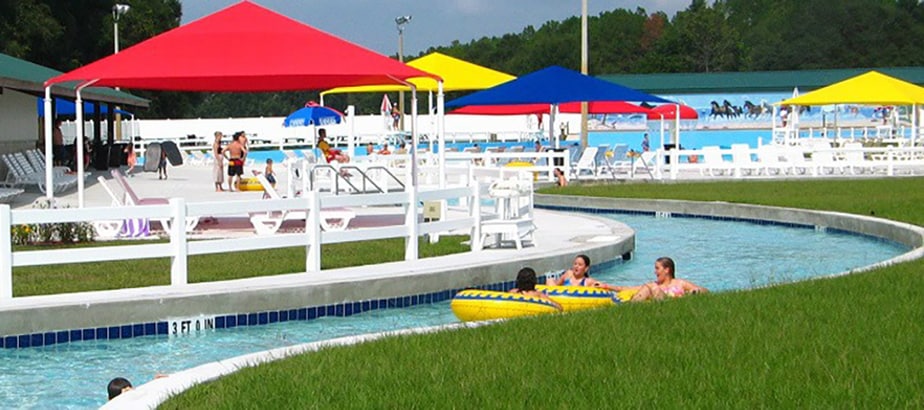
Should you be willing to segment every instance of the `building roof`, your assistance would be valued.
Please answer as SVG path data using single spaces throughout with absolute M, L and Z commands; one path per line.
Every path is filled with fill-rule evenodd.
M 12 89 L 40 96 L 44 96 L 44 81 L 63 73 L 56 70 L 0 53 L 0 87 Z M 125 92 L 118 91 L 110 88 L 90 87 L 83 90 L 81 94 L 84 100 L 105 102 L 138 107 L 145 107 L 149 106 L 149 101 Z M 54 85 L 51 93 L 56 96 L 66 97 L 73 100 L 76 96 L 75 86 L 77 82 Z
M 598 78 L 654 94 L 696 94 L 719 93 L 774 92 L 790 92 L 797 86 L 801 92 L 813 90 L 874 70 L 919 85 L 924 85 L 924 67 L 894 67 L 892 68 L 861 68 L 787 71 L 768 71 L 700 73 L 624 74 L 611 74 L 597 76 Z

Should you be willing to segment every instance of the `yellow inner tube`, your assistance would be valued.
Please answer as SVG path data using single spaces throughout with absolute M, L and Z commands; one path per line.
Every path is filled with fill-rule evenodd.
M 600 288 L 583 286 L 552 286 L 540 285 L 535 288 L 545 293 L 553 300 L 560 304 L 565 312 L 616 305 L 622 301 L 612 291 Z
M 549 301 L 541 297 L 505 292 L 469 289 L 458 292 L 451 302 L 450 306 L 456 317 L 463 321 L 474 321 L 511 318 L 560 312 L 560 310 Z
M 239 190 L 243 191 L 263 191 L 263 188 L 258 179 L 254 177 L 248 177 L 246 178 L 241 178 Z

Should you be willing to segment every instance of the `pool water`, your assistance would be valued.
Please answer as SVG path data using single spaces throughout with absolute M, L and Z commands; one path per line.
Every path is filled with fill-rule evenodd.
M 727 148 L 736 143 L 745 143 L 753 148 L 757 148 L 759 139 L 764 144 L 771 143 L 770 130 L 758 130 L 746 129 L 744 130 L 698 130 L 682 131 L 681 136 L 681 145 L 687 149 L 698 149 L 704 146 L 718 146 Z M 611 147 L 616 144 L 628 144 L 629 148 L 640 152 L 642 138 L 645 131 L 622 131 L 618 132 L 589 132 L 588 142 L 590 146 L 598 146 L 606 143 Z M 256 164 L 264 164 L 267 159 L 271 159 L 278 164 L 286 158 L 280 150 L 253 150 L 248 153 L 248 157 L 254 160 Z M 517 145 L 522 145 L 528 151 L 533 149 L 533 141 L 521 142 L 479 142 L 478 145 L 483 149 L 502 146 L 506 148 Z M 656 148 L 660 143 L 660 133 L 648 132 L 652 149 Z M 366 155 L 366 147 L 357 145 L 353 152 L 353 157 L 358 158 Z M 447 147 L 455 148 L 460 151 L 474 143 L 446 143 Z M 420 144 L 420 148 L 429 148 L 429 144 Z M 575 141 L 568 141 L 565 145 L 573 144 Z M 143 164 L 143 158 L 139 158 L 139 164 Z M 548 142 L 544 140 L 543 145 L 548 146 Z M 671 137 L 666 135 L 666 140 Z M 346 147 L 337 147 L 343 149 Z
M 291 321 L 267 325 L 216 330 L 183 337 L 151 336 L 122 340 L 88 341 L 25 349 L 0 349 L 0 396 L 6 400 L 0 408 L 96 408 L 106 401 L 105 387 L 111 378 L 122 375 L 138 385 L 150 381 L 157 373 L 170 373 L 209 362 L 263 350 L 350 335 L 456 322 L 446 302 L 400 309 L 378 310 L 347 317 L 325 317 L 308 321 Z M 597 279 L 616 284 L 636 284 L 653 279 L 653 260 L 661 256 L 670 256 L 676 261 L 678 275 L 715 291 L 742 289 L 833 274 L 888 259 L 907 251 L 902 245 L 868 237 L 810 229 L 696 218 L 663 218 L 634 214 L 606 214 L 612 218 L 626 223 L 637 230 L 637 249 L 631 260 L 592 267 L 591 274 Z

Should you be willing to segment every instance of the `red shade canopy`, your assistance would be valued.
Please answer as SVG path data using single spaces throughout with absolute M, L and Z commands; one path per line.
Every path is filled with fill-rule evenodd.
M 657 120 L 662 119 L 662 115 L 664 120 L 672 120 L 676 118 L 676 104 L 665 104 L 652 108 L 648 114 L 648 120 Z M 693 120 L 698 119 L 698 113 L 691 107 L 684 105 L 680 105 L 680 120 Z
M 208 16 L 166 32 L 112 55 L 46 81 L 46 85 L 75 80 L 89 82 L 93 85 L 141 89 L 232 92 L 280 91 L 322 89 L 331 87 L 391 83 L 414 77 L 437 77 L 279 14 L 249 1 L 243 1 Z
M 547 114 L 550 110 L 550 104 L 520 104 L 516 105 L 481 105 L 467 106 L 453 111 L 448 114 L 490 115 L 514 115 L 537 114 Z M 588 112 L 592 114 L 641 113 L 647 113 L 651 110 L 640 106 L 620 101 L 597 101 L 599 102 L 588 102 Z M 570 103 L 564 103 L 559 105 L 559 112 L 564 113 L 581 113 L 581 103 L 577 102 Z

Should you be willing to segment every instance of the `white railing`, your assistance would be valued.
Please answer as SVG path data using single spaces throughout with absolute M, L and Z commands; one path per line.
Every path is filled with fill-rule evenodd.
M 873 147 L 840 147 L 836 148 L 804 146 L 780 147 L 780 149 L 798 151 L 805 161 L 796 163 L 789 159 L 784 158 L 781 151 L 779 161 L 763 162 L 759 161 L 760 149 L 748 148 L 745 153 L 752 161 L 739 161 L 729 160 L 733 155 L 733 149 L 719 149 L 723 162 L 719 164 L 704 163 L 704 150 L 683 150 L 657 151 L 656 160 L 652 166 L 657 179 L 666 173 L 670 179 L 677 179 L 681 172 L 688 171 L 702 172 L 707 169 L 726 169 L 728 177 L 741 178 L 747 175 L 755 176 L 800 175 L 820 176 L 827 175 L 856 175 L 860 173 L 875 174 L 878 170 L 887 176 L 895 176 L 897 169 L 907 169 L 911 172 L 918 168 L 924 170 L 924 147 L 897 147 L 893 146 Z M 772 175 L 767 175 L 767 168 L 774 169 L 780 172 Z M 666 164 L 662 159 L 666 156 L 670 158 L 670 164 Z M 691 163 L 689 157 L 696 157 L 698 161 Z M 797 168 L 799 172 L 790 172 Z
M 455 199 L 463 203 L 480 204 L 480 185 L 476 182 L 470 186 L 460 186 L 370 195 L 334 196 L 311 192 L 300 198 L 270 200 L 188 203 L 182 198 L 171 199 L 168 205 L 71 209 L 39 209 L 13 210 L 6 204 L 0 205 L 0 304 L 13 303 L 13 267 L 155 258 L 170 258 L 170 286 L 182 287 L 188 283 L 188 260 L 189 256 L 297 246 L 306 246 L 305 272 L 321 271 L 320 252 L 324 244 L 391 238 L 405 238 L 405 260 L 417 260 L 419 236 L 444 232 L 469 230 L 472 238 L 480 238 L 481 211 L 475 206 L 466 214 L 443 215 L 438 221 L 418 222 L 418 204 L 423 201 L 445 201 Z M 131 219 L 172 220 L 168 243 L 128 243 L 116 246 L 18 251 L 12 251 L 11 226 Z M 182 222 L 188 217 L 223 216 L 288 211 L 304 211 L 307 215 L 304 232 L 191 241 Z M 358 228 L 341 231 L 321 231 L 319 210 L 327 208 L 354 207 L 377 207 L 390 206 L 401 209 L 405 222 L 400 225 Z M 472 251 L 478 251 L 478 240 L 472 240 Z

